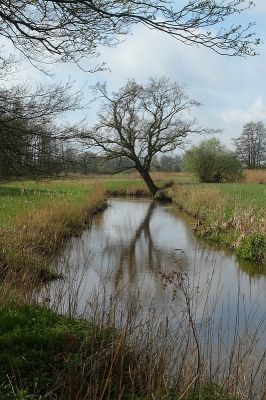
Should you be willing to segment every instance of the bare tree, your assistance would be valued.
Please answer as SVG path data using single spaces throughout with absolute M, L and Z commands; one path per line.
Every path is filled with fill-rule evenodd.
M 80 65 L 83 58 L 98 57 L 100 46 L 116 46 L 130 32 L 135 24 L 142 24 L 150 29 L 161 31 L 188 45 L 202 45 L 211 49 L 220 54 L 235 56 L 256 55 L 255 47 L 261 42 L 250 29 L 255 23 L 250 23 L 242 28 L 240 24 L 224 28 L 224 23 L 232 16 L 237 16 L 254 4 L 245 0 L 187 0 L 178 10 L 175 3 L 167 0 L 160 1 L 154 0 L 142 1 L 100 0 L 1 0 L 0 5 L 0 36 L 1 40 L 0 69 L 0 81 L 12 80 L 13 74 L 20 68 L 17 57 L 9 55 L 11 43 L 18 52 L 20 60 L 25 58 L 37 67 L 45 70 L 47 64 L 58 62 L 73 62 Z M 76 108 L 76 101 L 73 96 L 68 97 L 69 90 L 59 85 L 51 89 L 38 88 L 34 93 L 29 91 L 26 84 L 15 86 L 8 90 L 0 88 L 0 150 L 5 170 L 21 163 L 22 158 L 25 167 L 28 153 L 37 158 L 31 143 L 42 143 L 42 149 L 49 147 L 50 136 L 44 141 L 45 127 L 62 112 Z M 57 126 L 56 130 L 58 135 L 67 128 Z M 104 65 L 97 65 L 92 71 L 102 69 Z M 35 139 L 41 134 L 42 140 Z M 32 150 L 25 153 L 26 148 Z
M 236 153 L 243 167 L 247 169 L 253 169 L 253 170 L 265 167 L 266 163 L 266 129 L 262 121 L 256 122 L 251 121 L 245 124 L 242 131 L 241 135 L 236 139 L 232 139 L 236 147 Z
M 98 155 L 106 160 L 115 159 L 121 160 L 121 164 L 117 163 L 117 172 L 127 169 L 134 168 L 139 172 L 153 195 L 157 192 L 158 188 L 154 183 L 149 173 L 153 157 L 158 153 L 172 152 L 177 147 L 182 147 L 186 144 L 186 140 L 189 133 L 208 133 L 216 131 L 198 126 L 196 120 L 181 119 L 186 117 L 192 107 L 197 107 L 201 104 L 194 100 L 189 100 L 184 91 L 184 87 L 175 82 L 171 84 L 168 78 L 163 77 L 160 79 L 150 78 L 146 85 L 137 84 L 134 79 L 130 79 L 118 92 L 108 95 L 106 84 L 97 84 L 95 90 L 102 100 L 101 110 L 98 114 L 99 122 L 88 132 L 84 131 L 82 137 L 89 147 L 96 146 L 99 150 Z M 122 165 L 124 158 L 130 159 L 130 165 Z
M 183 166 L 183 157 L 182 155 L 170 154 L 164 154 L 160 157 L 154 157 L 153 160 L 152 166 L 155 170 L 165 172 L 180 172 Z
M 17 175 L 29 170 L 34 174 L 44 165 L 44 160 L 47 168 L 49 160 L 53 160 L 55 152 L 50 150 L 56 147 L 56 140 L 59 138 L 67 138 L 70 131 L 74 129 L 68 124 L 62 123 L 62 115 L 67 111 L 81 109 L 82 92 L 71 93 L 73 85 L 70 81 L 66 85 L 56 84 L 47 87 L 40 85 L 34 91 L 28 82 L 8 88 L 0 88 L 0 161 L 1 177 L 5 179 L 12 175 Z
M 84 57 L 88 58 L 97 56 L 101 45 L 114 46 L 129 32 L 134 24 L 140 23 L 151 29 L 155 29 L 169 34 L 178 40 L 189 45 L 193 44 L 200 45 L 210 48 L 220 54 L 239 56 L 256 55 L 254 47 L 260 42 L 249 29 L 255 24 L 251 23 L 244 27 L 240 24 L 227 27 L 226 19 L 233 15 L 235 17 L 252 6 L 254 2 L 243 0 L 188 0 L 187 4 L 178 9 L 175 2 L 166 0 L 162 1 L 152 0 L 142 1 L 100 0 L 1 0 L 0 5 L 0 18 L 1 28 L 0 35 L 8 39 L 7 44 L 11 42 L 20 52 L 34 64 L 61 61 L 73 61 L 77 63 Z M 97 65 L 96 69 L 102 67 Z

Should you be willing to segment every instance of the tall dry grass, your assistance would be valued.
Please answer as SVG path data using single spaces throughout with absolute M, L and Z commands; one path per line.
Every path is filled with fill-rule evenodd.
M 265 184 L 266 182 L 266 170 L 261 170 L 244 170 L 244 173 L 246 177 L 245 183 L 254 183 Z
M 70 193 L 63 193 L 58 191 L 54 191 L 44 198 L 38 198 L 38 192 L 36 192 L 36 199 L 28 200 L 23 198 L 22 202 L 27 202 L 27 206 L 23 205 L 23 211 L 18 213 L 12 220 L 11 224 L 2 228 L 0 234 L 0 240 L 2 249 L 0 263 L 1 277 L 6 283 L 5 288 L 12 284 L 23 286 L 24 280 L 28 286 L 30 282 L 43 281 L 49 280 L 56 276 L 52 266 L 52 260 L 63 244 L 65 239 L 82 231 L 86 225 L 88 225 L 93 214 L 99 209 L 103 208 L 105 201 L 105 192 L 103 187 L 96 183 L 93 187 L 93 191 L 89 191 L 87 196 L 82 195 L 73 197 Z
M 69 350 L 73 350 L 75 354 L 75 363 L 71 352 L 62 355 L 62 360 L 65 364 L 65 369 L 58 372 L 56 383 L 47 394 L 48 399 L 117 399 L 157 399 L 176 400 L 187 399 L 194 400 L 204 398 L 203 394 L 207 383 L 209 392 L 209 399 L 237 400 L 244 399 L 254 400 L 265 399 L 265 352 L 258 351 L 258 345 L 265 322 L 265 316 L 255 330 L 252 324 L 252 316 L 246 316 L 246 325 L 242 327 L 239 314 L 235 318 L 234 331 L 230 331 L 230 302 L 217 324 L 216 307 L 216 298 L 210 304 L 209 290 L 212 283 L 210 279 L 202 290 L 198 290 L 196 277 L 191 280 L 180 265 L 173 271 L 162 271 L 158 276 L 162 290 L 168 292 L 171 298 L 168 315 L 161 316 L 151 303 L 141 301 L 138 294 L 129 301 L 125 300 L 127 288 L 126 286 L 109 296 L 104 285 L 98 288 L 88 297 L 87 306 L 80 317 L 93 321 L 95 331 L 77 349 L 75 337 L 68 337 Z M 60 295 L 57 290 L 55 296 Z M 179 306 L 175 308 L 175 301 Z M 217 287 L 217 298 L 219 291 Z
M 240 235 L 245 235 L 254 231 L 262 234 L 266 234 L 266 209 L 259 209 L 250 202 L 249 206 L 241 200 L 241 196 L 233 197 L 229 194 L 223 192 L 218 188 L 210 188 L 199 186 L 188 186 L 184 187 L 180 186 L 175 186 L 173 196 L 174 201 L 176 201 L 180 208 L 197 218 L 197 223 L 205 225 L 206 230 L 212 231 L 214 229 L 222 231 L 233 229 Z

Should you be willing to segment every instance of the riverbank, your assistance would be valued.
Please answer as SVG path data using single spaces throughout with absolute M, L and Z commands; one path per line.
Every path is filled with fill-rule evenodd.
M 259 170 L 257 171 L 245 171 L 246 181 L 241 183 L 201 184 L 197 183 L 191 175 L 184 173 L 155 173 L 151 174 L 159 187 L 167 187 L 158 193 L 158 199 L 169 199 L 185 212 L 195 217 L 195 234 L 207 240 L 222 244 L 234 251 L 239 259 L 254 262 L 260 265 L 266 265 L 266 209 L 265 202 L 266 190 L 265 186 L 266 180 L 266 171 Z M 105 186 L 109 195 L 150 196 L 149 192 L 142 181 L 134 174 L 129 179 L 105 181 Z
M 51 267 L 51 260 L 58 251 L 66 238 L 76 234 L 84 228 L 95 211 L 102 208 L 105 200 L 105 196 L 123 195 L 146 197 L 150 197 L 150 193 L 137 173 L 127 175 L 74 177 L 43 182 L 10 183 L 1 187 L 0 205 L 1 209 L 0 226 L 0 237 L 3 247 L 0 261 L 2 270 L 6 274 L 9 270 L 16 271 L 16 281 L 19 274 L 23 276 L 29 271 L 31 276 L 43 281 L 52 279 L 54 273 Z M 263 265 L 266 261 L 266 222 L 265 193 L 266 171 L 248 171 L 246 183 L 228 184 L 197 184 L 190 174 L 182 173 L 153 173 L 152 176 L 158 186 L 166 187 L 163 191 L 163 197 L 170 199 L 181 209 L 195 217 L 195 234 L 208 240 L 217 242 L 225 245 L 234 251 L 240 259 L 254 261 Z
M 105 208 L 106 195 L 103 186 L 96 182 L 85 182 L 74 183 L 56 181 L 43 183 L 27 182 L 23 185 L 16 183 L 1 186 L 1 196 L 0 239 L 1 243 L 0 268 L 2 283 L 6 281 L 6 291 L 10 294 L 13 287 L 17 298 L 21 290 L 23 298 L 23 286 L 29 288 L 57 277 L 56 272 L 53 267 L 53 259 L 62 247 L 66 239 L 83 231 L 89 224 L 94 213 Z M 8 301 L 8 296 L 2 290 L 0 294 L 0 304 L 4 301 Z
M 144 189 L 141 180 L 135 176 L 128 180 L 103 178 L 56 181 L 21 185 L 17 184 L 2 186 L 1 207 L 2 280 L 0 294 L 0 398 L 4 400 L 31 399 L 123 400 L 178 399 L 196 400 L 200 398 L 215 398 L 222 400 L 252 399 L 264 391 L 264 382 L 259 373 L 263 371 L 264 355 L 256 355 L 257 332 L 250 337 L 247 325 L 242 336 L 236 325 L 235 338 L 232 347 L 226 349 L 226 358 L 221 356 L 224 349 L 226 333 L 222 327 L 218 328 L 221 339 L 214 351 L 211 317 L 206 314 L 199 323 L 195 320 L 200 296 L 181 268 L 178 274 L 164 273 L 161 277 L 162 282 L 173 294 L 173 301 L 184 300 L 184 313 L 175 317 L 178 322 L 173 331 L 167 319 L 156 318 L 152 308 L 148 315 L 144 313 L 140 301 L 121 304 L 121 292 L 115 293 L 112 299 L 93 296 L 81 316 L 60 315 L 37 303 L 36 284 L 53 278 L 52 259 L 62 247 L 65 239 L 87 227 L 93 214 L 104 207 L 106 190 L 119 192 L 127 182 L 126 194 L 138 194 Z M 170 176 L 157 175 L 161 185 L 170 180 L 174 180 L 173 188 L 166 191 L 180 207 L 191 205 L 185 210 L 196 217 L 195 224 L 198 232 L 206 230 L 209 222 L 220 227 L 228 223 L 237 205 L 242 205 L 247 212 L 250 201 L 244 193 L 245 186 L 235 186 L 242 188 L 242 192 L 237 194 L 234 203 L 227 187 L 223 185 L 205 187 L 190 181 L 188 176 L 178 175 Z M 259 192 L 252 203 L 253 209 L 249 225 L 253 226 L 262 207 L 258 204 L 263 192 Z M 225 230 L 220 229 L 220 241 L 229 245 Z M 78 294 L 72 294 L 68 303 L 77 301 Z M 227 225 L 227 232 L 236 241 L 233 230 Z M 217 362 L 212 361 L 212 354 L 217 350 Z
M 174 186 L 168 193 L 174 203 L 182 210 L 195 217 L 195 226 L 194 230 L 197 236 L 202 237 L 208 240 L 223 244 L 235 251 L 236 255 L 241 259 L 256 262 L 262 264 L 266 264 L 266 222 L 265 189 L 264 185 L 258 184 L 246 184 L 239 184 L 199 185 Z

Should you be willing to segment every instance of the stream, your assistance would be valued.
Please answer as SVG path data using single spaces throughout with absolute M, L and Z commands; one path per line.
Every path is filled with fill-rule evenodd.
M 81 315 L 89 304 L 92 293 L 102 296 L 112 297 L 114 293 L 123 295 L 123 302 L 141 301 L 147 311 L 152 306 L 162 318 L 171 313 L 178 314 L 185 305 L 177 292 L 173 295 L 173 289 L 178 289 L 173 283 L 164 288 L 161 274 L 176 271 L 183 276 L 196 304 L 195 321 L 199 322 L 211 313 L 213 323 L 224 324 L 233 337 L 236 331 L 236 323 L 240 332 L 248 326 L 251 333 L 258 331 L 261 336 L 260 349 L 264 350 L 265 336 L 264 332 L 265 326 L 264 322 L 266 306 L 266 276 L 258 273 L 253 276 L 245 272 L 242 265 L 237 262 L 234 254 L 224 247 L 211 245 L 195 237 L 193 230 L 195 220 L 180 211 L 172 204 L 162 203 L 155 203 L 148 199 L 109 198 L 108 208 L 94 217 L 90 229 L 83 232 L 81 236 L 72 238 L 57 261 L 59 271 L 65 278 L 46 285 L 42 293 L 43 299 L 60 306 L 60 311 L 77 315 Z

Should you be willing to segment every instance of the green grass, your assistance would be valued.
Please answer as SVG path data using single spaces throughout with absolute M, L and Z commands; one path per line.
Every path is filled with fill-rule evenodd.
M 206 190 L 206 196 L 209 191 L 213 189 L 219 191 L 218 197 L 222 198 L 224 195 L 228 200 L 224 212 L 228 214 L 227 217 L 229 219 L 237 208 L 240 208 L 244 210 L 252 209 L 253 217 L 259 219 L 265 218 L 266 212 L 266 185 L 259 184 L 245 183 L 240 183 L 236 184 L 230 183 L 225 184 L 204 184 L 198 185 Z
M 145 183 L 143 180 L 139 179 L 123 179 L 115 177 L 111 177 L 113 178 L 105 179 L 104 186 L 107 190 L 111 192 L 115 191 L 133 189 L 131 188 L 138 187 L 146 187 Z
M 235 250 L 239 258 L 246 260 L 259 262 L 265 264 L 266 262 L 266 212 L 265 197 L 266 189 L 265 185 L 244 183 L 228 184 L 199 184 L 183 186 L 176 186 L 172 192 L 172 197 L 175 202 L 187 212 L 197 218 L 196 234 L 209 240 L 222 243 Z
M 0 184 L 0 226 L 5 223 L 12 222 L 13 218 L 19 214 L 23 214 L 27 210 L 31 210 L 37 207 L 41 207 L 48 203 L 53 199 L 57 201 L 69 201 L 73 202 L 84 201 L 90 196 L 92 195 L 95 189 L 95 182 L 91 181 L 87 182 L 81 181 L 76 182 L 62 181 L 48 181 L 43 183 L 33 182 L 27 182 L 22 185 L 21 182 L 15 182 L 7 184 Z
M 92 194 L 94 189 L 92 181 L 91 184 L 79 182 L 57 181 L 49 181 L 44 183 L 40 183 L 32 181 L 29 181 L 21 185 L 21 182 L 14 182 L 0 185 L 0 229 L 5 225 L 12 223 L 14 217 L 36 207 L 40 207 L 51 200 L 51 198 L 55 198 L 59 200 L 64 198 L 70 201 L 82 201 Z
M 94 212 L 104 207 L 105 199 L 104 188 L 96 181 L 86 181 L 82 180 L 72 181 L 61 181 L 57 180 L 42 183 L 27 182 L 22 185 L 20 181 L 0 186 L 0 242 L 2 250 L 0 254 L 0 271 L 22 275 L 29 274 L 29 283 L 33 277 L 43 281 L 57 276 L 52 269 L 52 260 L 67 238 L 74 234 L 80 233 L 89 223 Z
M 229 196 L 236 203 L 240 203 L 244 206 L 248 206 L 253 205 L 256 209 L 261 210 L 265 210 L 266 208 L 265 197 L 266 199 L 266 185 L 261 184 L 245 183 L 239 183 L 235 184 L 231 183 L 225 183 L 221 184 L 200 184 L 207 189 L 212 188 L 217 188 L 221 193 Z
M 92 344 L 102 347 L 104 342 L 110 346 L 112 337 L 109 330 L 97 331 L 91 321 L 72 319 L 66 316 L 56 314 L 48 309 L 37 306 L 26 306 L 22 307 L 0 307 L 0 398 L 4 400 L 34 398 L 40 398 L 51 391 L 55 397 L 57 393 L 63 392 L 62 388 L 66 383 L 68 374 L 78 372 L 78 366 L 82 367 L 81 359 L 86 350 L 89 354 Z
M 137 396 L 137 386 L 132 386 L 133 392 L 129 392 L 131 387 L 128 370 L 134 372 L 134 368 L 145 368 L 145 363 L 138 364 L 138 351 L 124 341 L 123 335 L 119 334 L 113 326 L 97 326 L 92 320 L 74 319 L 64 315 L 57 314 L 46 308 L 28 305 L 21 307 L 0 307 L 0 400 L 53 399 L 100 399 L 125 400 L 129 399 L 140 400 L 148 400 L 152 397 Z M 220 385 L 210 382 L 189 389 L 183 398 L 189 400 L 203 399 L 208 400 L 216 399 L 223 400 L 237 400 L 237 397 L 228 395 Z M 177 391 L 163 386 L 155 398 L 178 400 Z M 123 387 L 123 393 L 118 394 L 116 389 L 118 385 Z M 149 354 L 147 350 L 147 367 L 149 362 Z M 110 380 L 110 385 L 104 384 Z

